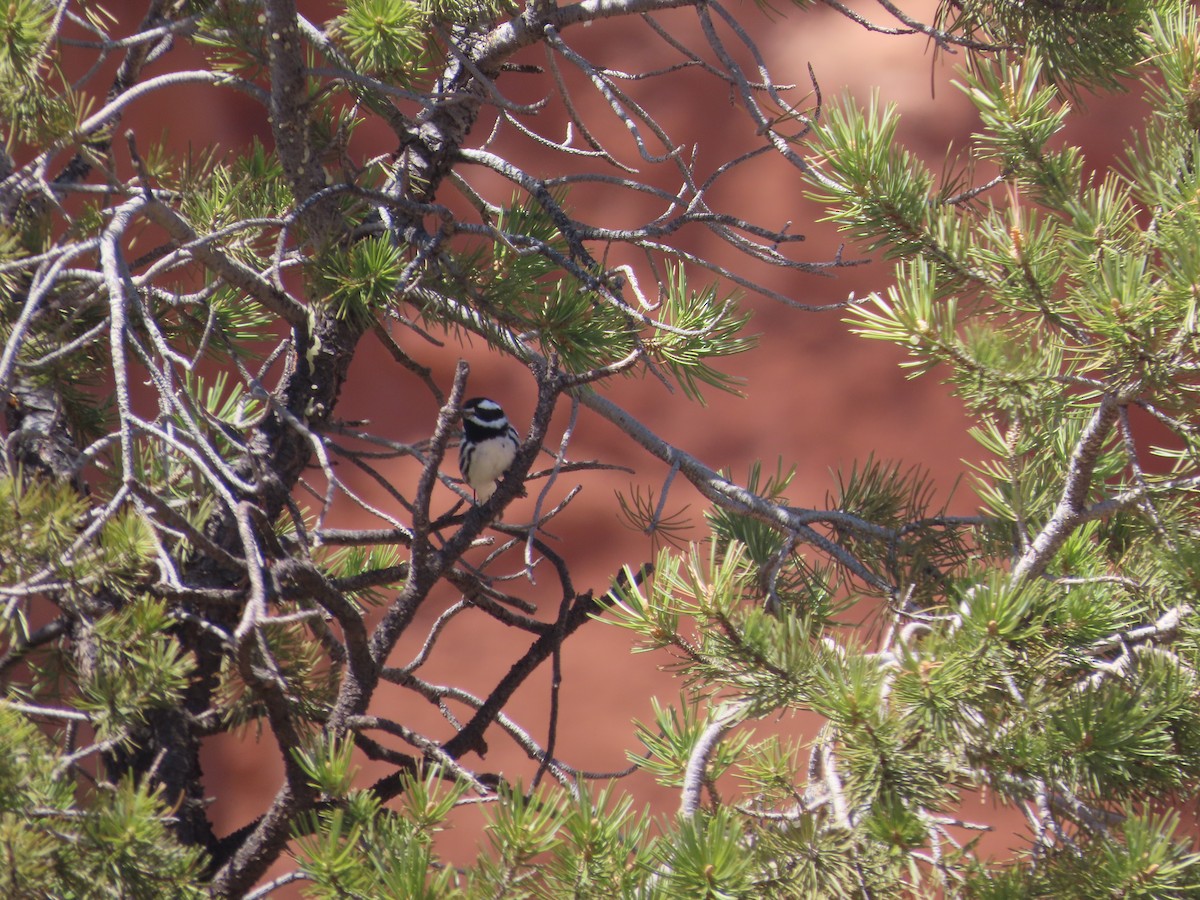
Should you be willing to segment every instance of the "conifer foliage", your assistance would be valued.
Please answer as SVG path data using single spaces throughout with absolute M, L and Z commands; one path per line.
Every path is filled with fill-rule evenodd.
M 1199 521 L 1200 31 L 1192 5 L 1174 2 L 945 3 L 930 23 L 880 0 L 880 20 L 824 0 L 866 28 L 922 38 L 961 61 L 959 86 L 979 111 L 972 144 L 939 176 L 895 139 L 901 110 L 776 82 L 744 24 L 764 12 L 711 0 L 531 1 L 521 8 L 488 0 L 352 0 L 332 11 L 283 0 L 149 0 L 136 22 L 78 0 L 13 0 L 0 24 L 0 380 L 6 407 L 0 470 L 0 895 L 15 897 L 261 897 L 298 888 L 310 897 L 1178 897 L 1196 895 L 1200 863 L 1174 811 L 1195 799 L 1200 764 Z M 747 297 L 846 318 L 850 332 L 905 348 L 910 373 L 947 381 L 974 420 L 976 515 L 948 515 L 923 469 L 873 456 L 834 477 L 824 505 L 798 505 L 787 466 L 721 474 L 615 404 L 605 387 L 626 376 L 661 380 L 700 417 L 706 391 L 737 389 L 722 360 L 752 350 Z M 548 697 L 550 733 L 537 736 L 507 714 L 512 695 L 586 627 L 620 626 L 680 677 L 679 700 L 659 699 L 630 760 L 680 794 L 677 815 L 641 813 L 618 776 L 598 781 L 557 755 L 558 695 Z M 767 268 L 834 275 L 848 260 L 805 258 L 798 231 L 710 205 L 722 182 L 770 155 L 805 182 L 855 247 L 896 261 L 893 287 L 822 312 L 768 287 Z M 553 520 L 573 515 L 567 480 L 651 454 L 662 486 L 612 503 L 655 536 L 673 538 L 671 484 L 685 479 L 710 503 L 684 546 L 668 540 L 652 566 L 614 564 L 610 585 L 577 585 L 571 570 L 590 549 L 549 542 Z M 513 467 L 486 503 L 475 503 L 450 462 L 469 370 L 436 369 L 468 337 L 526 369 L 538 401 Z M 235 832 L 214 833 L 199 752 L 205 739 L 241 728 L 278 756 L 285 774 L 272 801 Z M 269 140 L 214 149 L 204 134 L 162 136 L 127 124 L 145 98 L 183 89 L 240 93 L 269 124 Z M 448 622 L 463 616 L 519 635 L 510 670 L 484 694 L 425 676 Z M 352 359 L 370 342 L 392 362 L 387 377 L 429 415 L 410 444 L 338 413 Z M 1119 166 L 1095 174 L 1061 133 L 1080 103 L 1135 85 L 1146 111 Z M 754 150 L 713 161 L 656 105 L 696 77 L 732 103 Z M 1008 861 L 975 852 L 972 795 L 1024 812 L 1030 829 Z M 487 804 L 487 840 L 473 865 L 447 867 L 436 838 L 458 804 Z M 630 454 L 583 464 L 566 454 L 581 407 L 625 435 Z M 618 71 L 583 25 L 617 43 L 635 33 L 661 49 L 637 71 Z M 375 700 L 384 687 L 442 711 L 444 728 L 423 730 Z M 530 760 L 526 773 L 489 771 L 484 753 L 496 741 L 514 741 Z M 522 594 L 537 565 L 562 600 L 538 611 Z M 825 724 L 800 738 L 772 726 L 804 710 Z M 532 521 L 509 522 L 505 510 L 521 492 L 536 500 Z M 725 248 L 720 259 L 690 250 L 696 232 Z M 393 771 L 371 784 L 358 776 L 364 758 Z M 374 524 L 337 528 L 335 506 Z M 406 483 L 382 474 L 397 459 L 412 464 Z M 550 431 L 555 408 L 571 410 L 566 431 Z

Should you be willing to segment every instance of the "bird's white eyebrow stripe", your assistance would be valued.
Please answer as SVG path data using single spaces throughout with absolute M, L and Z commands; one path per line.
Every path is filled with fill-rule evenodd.
M 486 407 L 481 405 L 467 411 L 467 417 L 481 421 L 498 421 L 504 418 L 503 410 L 496 403 Z

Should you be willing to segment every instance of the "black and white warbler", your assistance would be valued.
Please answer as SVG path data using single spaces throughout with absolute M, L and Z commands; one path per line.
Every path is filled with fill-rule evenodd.
M 462 407 L 464 429 L 459 452 L 459 467 L 464 479 L 475 491 L 477 502 L 485 502 L 493 495 L 498 480 L 513 462 L 520 443 L 518 434 L 507 418 L 501 406 L 491 399 L 478 397 L 467 400 Z

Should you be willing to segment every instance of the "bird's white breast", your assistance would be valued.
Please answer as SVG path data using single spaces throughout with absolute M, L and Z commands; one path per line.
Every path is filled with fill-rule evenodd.
M 497 437 L 482 441 L 473 448 L 470 464 L 470 484 L 477 494 L 480 501 L 486 501 L 495 490 L 495 482 L 511 464 L 515 456 L 516 447 L 507 437 Z

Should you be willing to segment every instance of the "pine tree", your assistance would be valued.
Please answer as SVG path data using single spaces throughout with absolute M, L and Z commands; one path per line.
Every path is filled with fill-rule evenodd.
M 1198 893 L 1200 863 L 1173 810 L 1193 799 L 1200 760 L 1197 658 L 1197 299 L 1200 295 L 1200 29 L 1192 6 L 1175 2 L 948 4 L 927 24 L 880 0 L 888 25 L 826 0 L 866 27 L 920 35 L 963 58 L 959 86 L 979 111 L 980 128 L 958 163 L 939 177 L 896 140 L 899 110 L 777 83 L 741 22 L 759 12 L 692 0 L 508 4 L 353 0 L 318 24 L 286 0 L 151 3 L 137 26 L 122 25 L 95 5 L 14 0 L 0 26 L 0 385 L 7 399 L 0 476 L 1 894 L 14 897 L 265 897 L 296 881 L 312 897 L 1183 897 Z M 655 377 L 702 416 L 705 391 L 737 389 L 721 361 L 752 349 L 743 302 L 748 293 L 804 306 L 766 286 L 765 268 L 827 273 L 849 262 L 802 258 L 798 233 L 711 207 L 714 185 L 766 153 L 786 160 L 857 246 L 896 261 L 893 288 L 839 305 L 852 332 L 904 348 L 910 373 L 948 382 L 972 418 L 977 515 L 950 515 L 923 469 L 869 458 L 838 475 L 823 506 L 796 505 L 788 467 L 719 473 L 622 410 L 604 391 L 619 377 Z M 632 762 L 680 793 L 676 816 L 641 813 L 619 777 L 600 787 L 556 753 L 557 695 L 547 739 L 533 736 L 505 712 L 514 693 L 583 627 L 622 626 L 679 675 L 680 701 L 657 703 Z M 665 466 L 662 490 L 613 500 L 667 548 L 593 591 L 571 578 L 580 549 L 549 543 L 555 519 L 572 515 L 562 476 L 624 461 L 571 462 L 549 426 L 556 407 L 587 408 Z M 475 502 L 452 465 L 468 366 L 443 383 L 428 363 L 476 339 L 525 367 L 539 398 L 513 466 L 487 502 Z M 143 97 L 183 86 L 242 93 L 268 121 L 272 140 L 241 149 L 180 152 L 123 122 Z M 214 834 L 199 762 L 202 741 L 248 725 L 283 762 L 284 782 L 262 815 L 231 834 Z M 633 87 L 698 73 L 735 102 L 758 150 L 705 166 Z M 422 440 L 401 444 L 337 413 L 351 363 L 368 341 L 384 348 L 401 389 L 432 410 Z M 525 650 L 485 696 L 422 673 L 448 621 L 465 615 L 525 634 Z M 1140 86 L 1146 111 L 1121 165 L 1092 177 L 1061 131 L 1086 96 Z M 975 852 L 966 795 L 1024 811 L 1031 830 L 1016 858 L 996 863 Z M 581 25 L 655 37 L 667 59 L 626 74 L 572 45 Z M 488 845 L 471 867 L 447 867 L 436 838 L 458 804 L 488 801 Z M 371 702 L 387 683 L 447 712 L 449 736 L 425 733 Z M 707 499 L 702 539 L 677 547 L 666 497 L 682 477 Z M 439 590 L 460 596 L 421 638 L 419 656 L 401 667 L 391 653 Z M 509 578 L 514 567 L 554 572 L 562 602 L 539 615 Z M 658 211 L 641 224 L 607 221 L 586 200 L 598 189 L 629 203 L 652 197 Z M 495 739 L 515 740 L 531 760 L 524 778 L 488 771 L 482 754 Z M 549 176 L 494 138 L 511 131 L 561 159 Z M 697 229 L 741 255 L 738 269 L 685 249 Z M 818 734 L 754 733 L 803 710 L 823 717 Z M 617 116 L 631 151 L 597 130 L 584 99 Z M 373 516 L 372 529 L 329 525 L 335 502 Z M 531 524 L 506 522 L 505 510 L 522 491 L 538 499 Z M 388 762 L 394 773 L 370 784 L 355 776 L 363 759 Z M 382 466 L 399 458 L 416 463 L 411 483 L 390 482 Z M 264 884 L 268 867 L 287 856 L 295 872 Z M 353 468 L 378 486 L 366 497 L 345 473 Z M 484 559 L 469 553 L 485 535 L 496 543 Z M 513 100 L 535 81 L 545 101 Z M 548 109 L 571 126 L 551 137 Z

